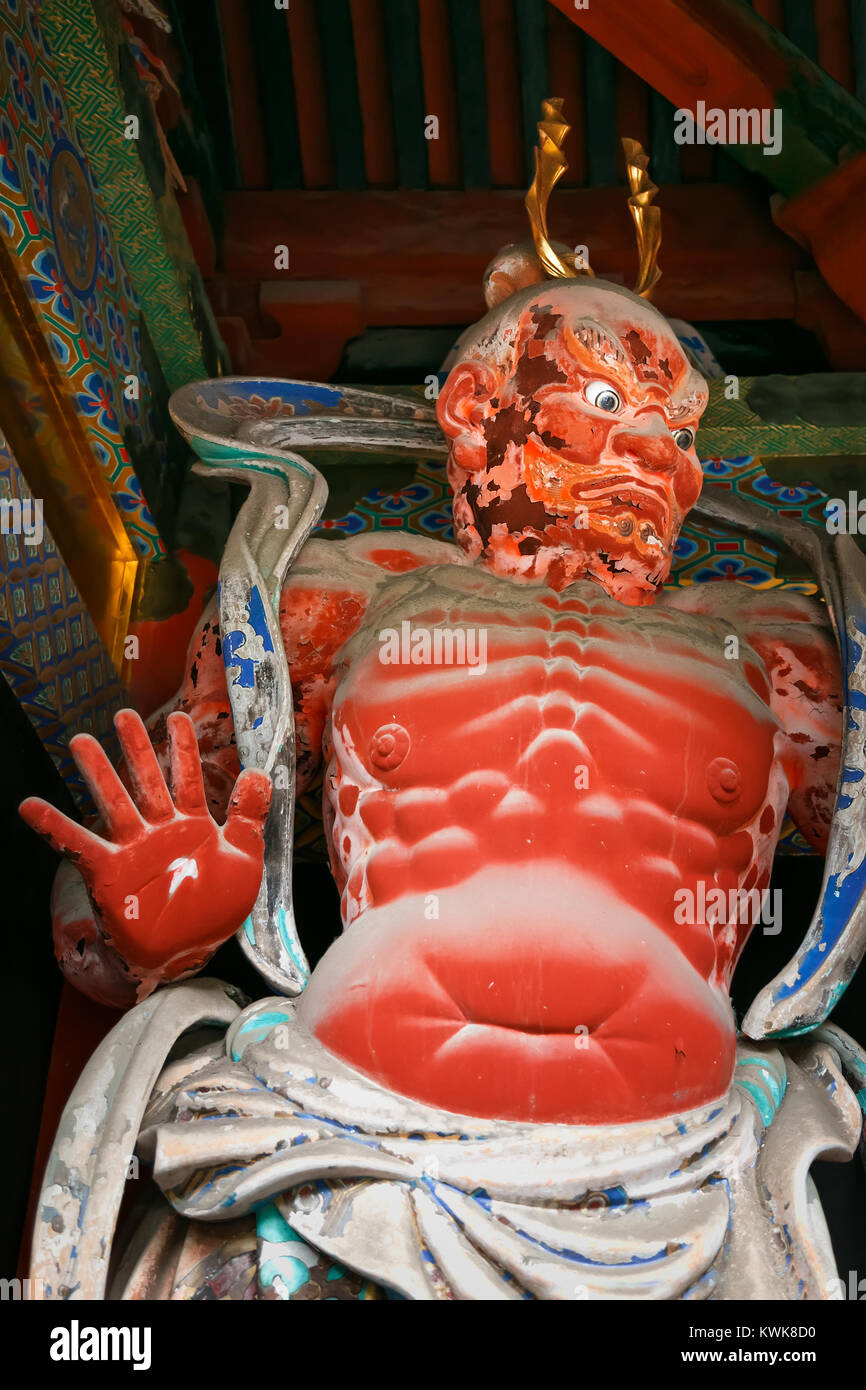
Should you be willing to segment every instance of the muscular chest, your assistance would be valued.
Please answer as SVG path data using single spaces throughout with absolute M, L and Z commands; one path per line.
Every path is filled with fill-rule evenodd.
M 357 786 L 424 798 L 435 792 L 487 804 L 572 817 L 643 804 L 702 823 L 721 833 L 751 819 L 766 797 L 778 724 L 767 704 L 768 686 L 757 656 L 743 642 L 731 643 L 722 623 L 661 607 L 626 609 L 589 584 L 575 585 L 558 596 L 547 589 L 521 587 L 477 571 L 441 568 L 399 578 L 369 613 L 362 629 L 342 651 L 332 716 L 334 747 L 341 769 Z

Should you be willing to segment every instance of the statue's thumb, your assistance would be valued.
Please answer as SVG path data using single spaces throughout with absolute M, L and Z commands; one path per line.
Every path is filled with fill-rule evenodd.
M 271 780 L 264 772 L 250 769 L 242 772 L 237 781 L 231 798 L 225 828 L 225 838 L 234 847 L 251 852 L 262 842 L 264 825 L 270 805 L 272 790 Z

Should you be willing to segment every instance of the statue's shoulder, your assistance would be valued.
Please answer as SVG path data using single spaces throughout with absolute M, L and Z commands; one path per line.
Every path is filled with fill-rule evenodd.
M 694 584 L 665 591 L 658 600 L 658 607 L 727 621 L 741 632 L 775 627 L 784 628 L 794 623 L 805 624 L 819 628 L 830 628 L 826 606 L 821 600 L 793 589 L 760 589 L 737 581 Z
M 309 586 L 316 581 L 325 587 L 346 583 L 363 591 L 371 591 L 379 587 L 384 577 L 391 575 L 402 575 L 418 569 L 441 565 L 466 565 L 471 564 L 460 549 L 454 544 L 421 536 L 407 531 L 393 532 L 374 531 L 355 536 L 336 539 L 313 538 L 304 545 L 288 576 L 287 584 Z

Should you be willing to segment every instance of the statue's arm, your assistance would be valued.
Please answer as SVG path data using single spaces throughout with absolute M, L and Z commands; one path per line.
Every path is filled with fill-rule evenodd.
M 147 731 L 132 711 L 122 711 L 116 722 L 126 758 L 116 773 L 94 739 L 82 735 L 71 746 L 101 814 L 98 825 L 88 831 L 35 797 L 22 804 L 24 818 L 66 856 L 55 881 L 52 904 L 55 953 L 68 980 L 98 1002 L 126 1009 L 162 984 L 195 972 L 249 915 L 262 877 L 261 833 L 271 786 L 264 774 L 240 771 L 223 658 L 216 601 L 204 613 L 189 644 L 184 677 L 176 696 L 148 720 Z M 321 762 L 323 734 L 333 694 L 335 654 L 359 626 L 379 586 L 395 566 L 421 564 L 432 545 L 440 558 L 452 548 L 420 540 L 403 555 L 402 548 L 363 537 L 344 543 L 308 542 L 281 591 L 280 625 L 291 674 L 296 723 L 298 791 L 303 791 Z
M 760 672 L 751 676 L 760 686 L 763 675 L 769 688 L 760 688 L 784 731 L 780 751 L 790 788 L 788 810 L 801 833 L 818 852 L 825 853 L 834 809 L 841 750 L 843 687 L 839 655 L 825 606 L 817 600 L 789 590 L 759 590 L 737 583 L 691 585 L 664 598 L 670 607 L 708 615 L 721 623 L 720 640 L 726 659 L 731 659 L 730 638 L 735 636 L 740 643 L 735 660 L 748 662 L 752 651 L 760 658 Z
M 823 605 L 817 601 L 785 591 L 760 597 L 749 613 L 746 629 L 750 645 L 761 654 L 771 689 L 770 700 L 786 734 L 783 757 L 790 789 L 788 811 L 800 831 L 815 851 L 825 854 L 834 811 L 840 762 L 844 697 L 839 652 Z
M 433 563 L 454 563 L 455 547 L 405 534 L 398 538 L 374 532 L 343 541 L 309 540 L 293 565 L 282 588 L 279 610 L 280 629 L 292 685 L 296 747 L 296 794 L 301 795 L 313 779 L 322 760 L 322 741 L 332 702 L 335 680 L 334 661 L 338 652 L 360 627 L 368 610 L 390 575 Z M 175 710 L 185 713 L 193 720 L 200 751 L 209 810 L 221 821 L 240 767 L 225 672 L 216 598 L 203 615 L 189 645 L 183 682 L 175 697 L 147 723 L 161 766 L 167 771 L 166 715 Z

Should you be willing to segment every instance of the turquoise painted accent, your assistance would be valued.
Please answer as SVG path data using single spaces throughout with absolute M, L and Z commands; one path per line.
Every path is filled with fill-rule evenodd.
M 286 1023 L 288 1019 L 286 1014 L 276 1011 L 270 1011 L 254 1015 L 245 1021 L 238 1029 L 238 1034 L 243 1034 L 254 1031 L 264 1026 L 267 1029 L 278 1023 Z
M 290 1295 L 305 1285 L 309 1280 L 309 1272 L 307 1266 L 300 1260 L 292 1256 L 283 1255 L 267 1261 L 259 1268 L 259 1279 L 264 1288 L 272 1285 L 276 1277 L 280 1278 Z
M 755 1101 L 765 1127 L 770 1125 L 775 1113 L 775 1107 L 770 1101 L 762 1089 L 754 1083 L 738 1078 L 737 1084 L 751 1095 Z
M 256 1213 L 257 1235 L 259 1239 L 274 1244 L 284 1243 L 288 1241 L 298 1241 L 302 1239 L 286 1221 L 274 1203 L 269 1203 Z
M 287 1254 L 277 1254 L 260 1265 L 259 1278 L 263 1287 L 270 1287 L 278 1276 L 291 1295 L 309 1281 L 309 1270 L 304 1261 Z M 258 1240 L 277 1246 L 292 1241 L 303 1243 L 302 1239 L 283 1218 L 274 1203 L 268 1203 L 256 1212 L 256 1224 Z
M 286 478 L 283 469 L 276 467 L 268 456 L 262 456 L 251 453 L 242 446 L 224 445 L 196 436 L 190 436 L 190 444 L 202 460 L 209 463 L 225 462 L 230 466 L 247 467 L 258 472 L 266 472 L 282 479 Z M 310 476 L 309 470 L 286 456 L 284 465 L 301 473 L 306 477 Z
M 347 1270 L 342 1266 L 338 1264 L 332 1264 L 328 1271 L 327 1276 L 327 1281 L 336 1281 L 343 1277 L 347 1274 Z
M 866 1114 L 866 1088 L 863 1088 L 857 1092 L 857 1099 L 865 1116 Z
M 293 933 L 289 928 L 287 915 L 284 909 L 278 908 L 276 915 L 277 931 L 284 946 L 305 984 L 309 977 L 309 970 L 299 957 L 295 949 L 293 941 Z
M 793 1037 L 810 1033 L 823 1024 L 829 1017 L 850 982 L 841 980 L 836 982 L 832 988 L 830 1000 L 821 1018 L 810 1024 L 797 1028 L 781 1030 L 768 1035 L 769 1039 Z
M 309 979 L 309 968 L 299 957 L 294 945 L 285 910 L 281 908 L 276 912 L 276 926 L 281 941 L 304 983 Z M 252 917 L 248 917 L 243 924 L 242 929 L 251 945 L 256 946 Z
M 814 1023 L 794 1028 L 779 1030 L 767 1035 L 768 1039 L 786 1038 L 806 1035 L 812 1032 L 820 1026 L 820 1022 Z
M 288 1023 L 287 1015 L 274 1011 L 257 1014 L 248 1019 L 239 1027 L 235 1036 L 236 1041 L 232 1048 L 232 1061 L 239 1062 L 242 1058 L 244 1048 L 237 1047 L 237 1040 L 244 1034 L 259 1034 L 263 1037 L 273 1026 Z M 245 1044 L 260 1039 L 249 1036 L 245 1038 Z
M 787 1082 L 786 1075 L 779 1079 L 776 1074 L 763 1058 L 750 1056 L 742 1059 L 737 1066 L 751 1065 L 758 1068 L 765 1083 L 773 1098 L 776 1109 L 784 1098 Z

